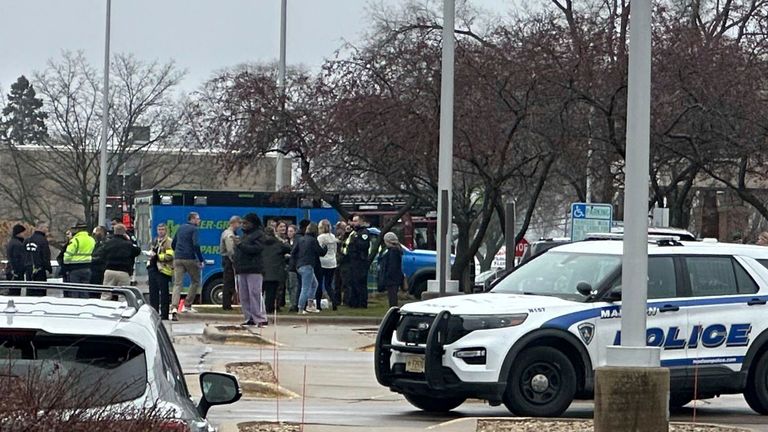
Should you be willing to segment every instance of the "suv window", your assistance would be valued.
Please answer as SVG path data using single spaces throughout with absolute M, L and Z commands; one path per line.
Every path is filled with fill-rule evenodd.
M 677 296 L 677 287 L 676 274 L 673 257 L 648 256 L 648 285 L 647 299 L 673 298 Z M 611 286 L 610 291 L 621 285 L 621 275 L 618 275 Z
M 757 292 L 758 288 L 755 283 L 738 263 L 730 257 L 703 256 L 699 257 L 685 257 L 693 296 L 712 296 L 744 294 Z
M 159 351 L 162 361 L 164 372 L 166 377 L 173 386 L 178 394 L 189 398 L 189 394 L 184 377 L 183 372 L 177 358 L 170 339 L 163 325 L 158 325 L 158 341 Z
M 147 370 L 144 350 L 129 340 L 117 337 L 66 335 L 54 335 L 42 332 L 9 330 L 0 330 L 0 370 L 5 374 L 22 379 L 39 379 L 47 385 L 57 385 L 70 391 L 60 402 L 75 404 L 78 408 L 98 406 L 133 400 L 142 396 L 146 390 L 147 380 Z

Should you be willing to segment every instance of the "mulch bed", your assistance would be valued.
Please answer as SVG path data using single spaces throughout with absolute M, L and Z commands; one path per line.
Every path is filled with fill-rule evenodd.
M 590 420 L 538 420 L 534 419 L 512 420 L 486 420 L 478 419 L 476 432 L 539 432 L 543 431 L 550 432 L 593 432 L 593 422 Z M 670 424 L 669 432 L 712 432 L 716 431 L 725 432 L 742 432 L 746 429 L 707 425 L 683 424 Z
M 230 333 L 247 334 L 251 334 L 251 333 L 247 328 L 240 326 L 215 326 L 219 331 L 224 332 Z
M 228 363 L 226 366 L 226 371 L 237 376 L 240 381 L 260 382 L 273 384 L 277 383 L 277 379 L 270 363 L 262 362 L 240 362 L 236 363 Z
M 241 432 L 300 432 L 302 427 L 298 424 L 290 423 L 255 422 L 250 422 L 246 423 L 242 423 L 238 424 L 238 430 Z

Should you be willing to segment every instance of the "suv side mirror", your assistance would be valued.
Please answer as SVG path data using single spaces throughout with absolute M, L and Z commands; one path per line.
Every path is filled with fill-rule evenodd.
M 576 288 L 579 293 L 586 297 L 592 295 L 592 287 L 589 283 L 582 281 L 578 282 Z
M 198 411 L 202 417 L 206 417 L 207 413 L 211 406 L 234 403 L 240 399 L 242 394 L 239 384 L 236 377 L 230 374 L 214 372 L 204 372 L 199 377 L 202 395 L 198 408 Z

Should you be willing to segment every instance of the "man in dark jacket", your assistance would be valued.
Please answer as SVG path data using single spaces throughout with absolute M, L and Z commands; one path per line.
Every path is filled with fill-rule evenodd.
M 126 286 L 130 285 L 130 274 L 133 270 L 135 258 L 141 254 L 141 249 L 133 243 L 127 234 L 124 224 L 116 224 L 113 229 L 114 234 L 113 237 L 105 242 L 100 251 L 105 267 L 104 278 L 103 285 L 114 286 Z
M 24 226 L 20 224 L 15 224 L 12 229 L 12 235 L 6 247 L 6 256 L 8 260 L 6 268 L 6 280 L 25 280 L 25 264 L 24 241 L 23 234 L 26 230 Z M 20 295 L 20 289 L 10 289 L 9 295 Z
M 276 238 L 274 231 L 270 226 L 265 229 L 265 245 L 262 254 L 264 266 L 263 280 L 263 290 L 265 298 L 265 307 L 267 313 L 273 313 L 276 308 L 279 312 L 279 308 L 276 304 L 276 294 L 279 287 L 286 281 L 287 275 L 285 263 L 285 255 L 291 252 L 291 247 Z
M 187 223 L 180 226 L 172 242 L 172 248 L 174 252 L 174 284 L 172 296 L 171 311 L 172 319 L 177 320 L 178 307 L 180 302 L 182 285 L 185 273 L 190 276 L 191 284 L 185 302 L 185 311 L 195 312 L 192 306 L 200 289 L 201 272 L 204 265 L 204 261 L 198 237 L 198 226 L 202 220 L 197 212 L 189 212 L 187 219 Z
M 404 277 L 402 267 L 402 248 L 395 233 L 388 231 L 383 238 L 386 249 L 380 254 L 378 262 L 378 282 L 379 286 L 384 288 L 388 295 L 389 306 L 394 307 L 398 306 L 398 292 L 402 286 Z
M 371 240 L 366 221 L 362 215 L 355 215 L 352 220 L 352 224 L 354 230 L 345 241 L 342 247 L 342 254 L 345 261 L 349 266 L 348 271 L 350 291 L 349 294 L 349 306 L 355 308 L 367 308 L 368 299 L 367 284 L 369 267 L 370 267 L 369 255 L 370 243 Z
M 92 254 L 91 271 L 91 276 L 90 283 L 96 285 L 102 285 L 104 282 L 104 275 L 106 268 L 103 253 L 103 247 L 106 242 L 107 232 L 106 228 L 102 226 L 99 226 L 93 229 L 93 236 L 96 243 Z
M 24 243 L 25 253 L 25 265 L 26 279 L 33 281 L 47 281 L 47 274 L 53 272 L 51 261 L 51 252 L 49 243 L 47 237 L 49 228 L 47 222 L 43 221 L 38 221 L 32 235 L 26 239 Z M 43 289 L 27 289 L 28 296 L 44 296 L 47 292 Z
M 268 322 L 262 299 L 262 290 L 264 267 L 263 254 L 264 246 L 278 240 L 274 237 L 266 239 L 258 214 L 250 213 L 244 216 L 242 223 L 243 236 L 242 240 L 236 242 L 234 259 L 235 263 L 235 270 L 240 298 L 241 308 L 245 318 L 243 325 L 257 325 L 261 327 L 266 326 Z

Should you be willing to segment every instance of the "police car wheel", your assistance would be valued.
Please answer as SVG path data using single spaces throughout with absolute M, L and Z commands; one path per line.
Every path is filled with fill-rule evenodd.
M 768 415 L 768 352 L 764 352 L 754 364 L 754 369 L 748 379 L 747 386 L 744 392 L 744 397 L 749 406 L 758 413 L 764 415 Z
M 461 405 L 467 398 L 437 398 L 428 396 L 404 393 L 404 396 L 408 402 L 417 408 L 429 412 L 448 412 Z
M 530 416 L 553 417 L 561 415 L 572 402 L 577 387 L 576 372 L 572 363 L 561 351 L 550 347 L 533 347 L 525 350 L 516 358 L 508 379 L 508 384 L 503 399 L 504 404 L 512 413 L 522 416 Z

